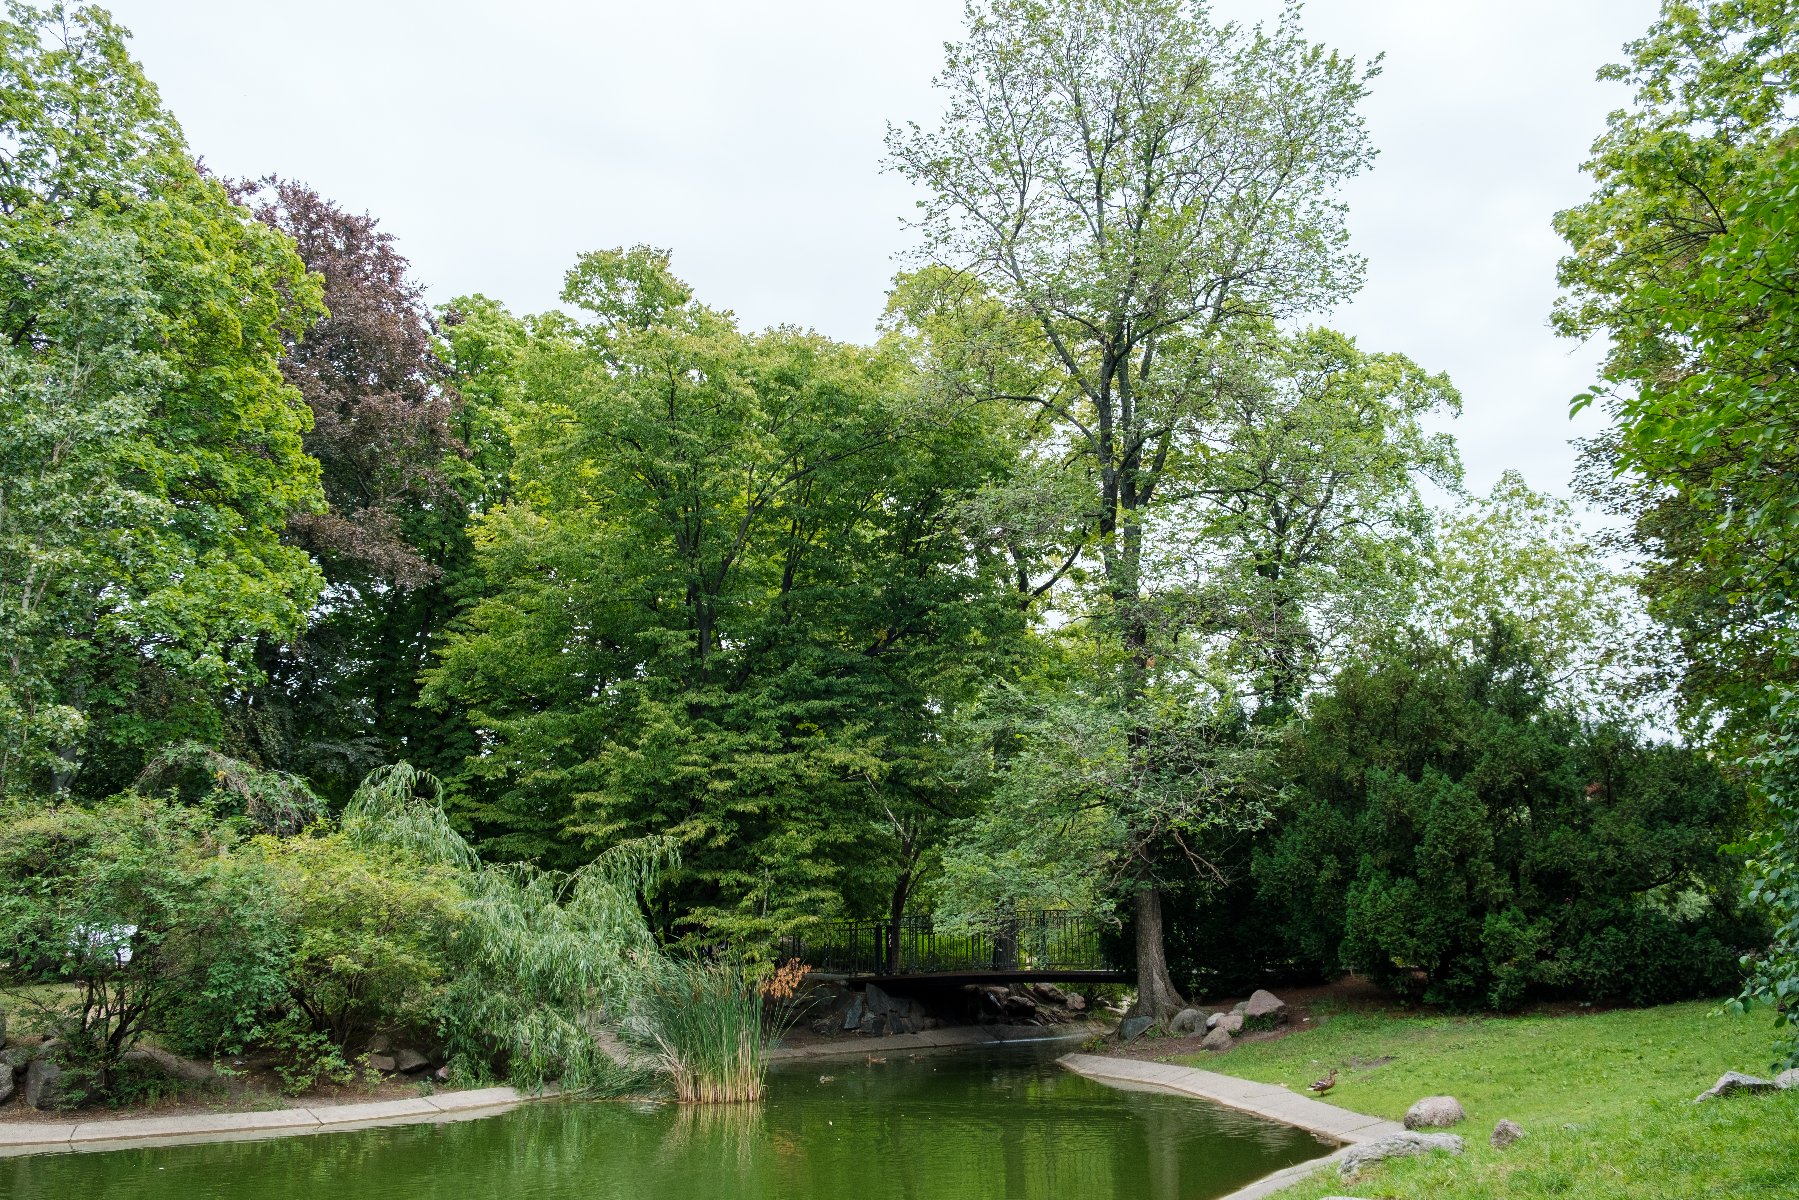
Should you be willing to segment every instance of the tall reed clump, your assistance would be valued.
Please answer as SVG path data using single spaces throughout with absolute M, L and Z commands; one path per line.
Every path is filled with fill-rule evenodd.
M 419 859 L 451 868 L 468 897 L 457 967 L 442 1006 L 443 1036 L 453 1061 L 484 1066 L 496 1063 L 515 1086 L 537 1087 L 554 1078 L 565 1091 L 616 1094 L 644 1085 L 644 1074 L 608 1055 L 598 1038 L 606 1014 L 627 1012 L 644 964 L 661 958 L 638 901 L 676 861 L 671 842 L 649 838 L 617 846 L 576 872 L 547 872 L 522 864 L 486 864 L 451 826 L 441 807 L 436 779 L 403 763 L 375 771 L 365 779 L 343 814 L 342 827 L 351 837 L 398 848 Z
M 627 1031 L 658 1058 L 681 1103 L 733 1103 L 759 1100 L 763 1093 L 769 1048 L 792 1019 L 794 998 L 807 969 L 794 961 L 766 977 L 749 965 L 733 961 L 705 962 L 658 955 L 642 962 L 643 974 L 627 1022 Z

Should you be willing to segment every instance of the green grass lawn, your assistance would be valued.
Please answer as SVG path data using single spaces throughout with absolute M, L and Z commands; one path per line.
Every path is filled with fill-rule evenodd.
M 1566 1196 L 1589 1200 L 1780 1200 L 1799 1197 L 1799 1090 L 1692 1105 L 1692 1098 L 1731 1068 L 1767 1077 L 1773 1029 L 1765 1010 L 1744 1017 L 1710 1016 L 1713 1004 L 1695 1003 L 1576 1016 L 1456 1019 L 1343 1012 L 1281 1040 L 1240 1045 L 1225 1055 L 1185 1060 L 1196 1066 L 1299 1089 L 1334 1065 L 1341 1073 L 1329 1100 L 1350 1109 L 1398 1120 L 1413 1101 L 1428 1094 L 1454 1094 L 1469 1116 L 1456 1130 L 1469 1144 L 1464 1155 L 1391 1162 L 1346 1185 L 1330 1170 L 1281 1194 L 1296 1200 L 1332 1195 L 1430 1200 L 1519 1199 Z M 1505 1151 L 1491 1150 L 1486 1139 L 1500 1117 L 1519 1122 L 1528 1137 Z

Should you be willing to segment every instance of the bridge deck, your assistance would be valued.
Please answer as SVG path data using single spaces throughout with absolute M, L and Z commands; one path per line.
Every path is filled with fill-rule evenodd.
M 892 986 L 896 988 L 921 985 L 958 986 L 968 984 L 1051 983 L 1100 983 L 1127 982 L 1132 978 L 1127 972 L 1101 969 L 976 969 L 948 971 L 852 974 L 845 979 L 851 986 L 862 986 L 871 983 L 884 987 Z

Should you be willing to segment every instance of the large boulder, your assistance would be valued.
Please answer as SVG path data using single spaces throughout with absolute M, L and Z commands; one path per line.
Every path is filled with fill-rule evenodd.
M 867 1011 L 876 1015 L 883 1016 L 891 1012 L 900 1011 L 902 1006 L 897 1000 L 875 984 L 870 983 L 865 986 L 864 998 Z
M 65 1071 L 50 1055 L 33 1058 L 26 1070 L 24 1091 L 26 1105 L 41 1110 L 76 1107 L 84 1098 Z
M 1206 1034 L 1201 1043 L 1202 1048 L 1209 1051 L 1220 1052 L 1229 1050 L 1233 1044 L 1233 1039 L 1230 1033 L 1221 1028 L 1214 1028 Z
M 1778 1085 L 1773 1081 L 1732 1071 L 1726 1073 L 1710 1088 L 1695 1098 L 1695 1102 L 1741 1094 L 1750 1094 L 1770 1092 L 1778 1089 Z
M 1257 990 L 1243 1006 L 1241 1014 L 1244 1029 L 1270 1029 L 1288 1020 L 1288 1009 L 1286 1004 L 1273 994 L 1265 990 Z
M 10 1099 L 15 1090 L 15 1069 L 9 1065 L 0 1064 L 0 1104 L 3 1104 Z
M 845 1032 L 857 1031 L 864 1016 L 864 1006 L 862 998 L 858 997 L 852 1000 L 844 1015 L 841 1028 Z
M 1440 1128 L 1454 1125 L 1466 1119 L 1465 1112 L 1455 1097 L 1446 1096 L 1427 1096 L 1414 1103 L 1404 1115 L 1403 1123 L 1408 1130 L 1424 1128 Z
M 1036 999 L 1043 1003 L 1061 1005 L 1066 1002 L 1067 994 L 1061 989 L 1051 983 L 1032 983 L 1029 989 Z
M 393 1056 L 396 1070 L 401 1073 L 412 1074 L 428 1068 L 430 1064 L 425 1055 L 412 1048 L 402 1048 L 394 1052 Z
M 1490 1146 L 1495 1149 L 1503 1149 L 1513 1144 L 1525 1136 L 1523 1129 L 1510 1119 L 1502 1119 L 1497 1122 L 1489 1139 Z
M 1772 1082 L 1779 1088 L 1784 1090 L 1790 1088 L 1799 1087 L 1799 1068 L 1790 1068 L 1777 1074 Z
M 1365 1166 L 1390 1158 L 1417 1156 L 1438 1151 L 1460 1154 L 1463 1149 L 1463 1140 L 1457 1135 L 1404 1132 L 1357 1145 L 1344 1152 L 1339 1160 L 1339 1171 L 1344 1180 L 1354 1179 Z
M 1085 1011 L 1088 1006 L 1086 998 L 1078 992 L 1072 992 L 1067 994 L 1064 1000 L 1064 1006 L 1068 1011 L 1077 1013 Z
M 1189 1007 L 1181 1010 L 1169 1022 L 1169 1032 L 1178 1035 L 1187 1035 L 1199 1032 L 1203 1027 L 1207 1015 L 1201 1010 Z
M 1121 1021 L 1117 1031 L 1120 1041 L 1127 1042 L 1134 1041 L 1155 1024 L 1154 1018 L 1150 1016 L 1128 1017 Z
M 367 1064 L 370 1069 L 384 1073 L 392 1073 L 396 1071 L 397 1065 L 395 1058 L 388 1054 L 369 1054 L 367 1058 Z

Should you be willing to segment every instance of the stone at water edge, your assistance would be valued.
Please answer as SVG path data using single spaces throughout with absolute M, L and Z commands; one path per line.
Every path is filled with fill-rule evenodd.
M 863 1002 L 861 997 L 854 998 L 843 1017 L 842 1030 L 848 1032 L 857 1030 L 863 1018 Z
M 1790 1088 L 1799 1087 L 1799 1068 L 1789 1068 L 1776 1075 L 1773 1081 L 1777 1088 L 1784 1090 Z
M 1201 1047 L 1209 1051 L 1220 1052 L 1229 1050 L 1234 1043 L 1230 1033 L 1220 1027 L 1209 1031 L 1201 1042 Z
M 1457 1100 L 1450 1096 L 1428 1096 L 1414 1103 L 1406 1112 L 1403 1123 L 1407 1129 L 1447 1127 L 1465 1120 L 1466 1114 Z
M 1407 1131 L 1354 1146 L 1344 1153 L 1339 1162 L 1339 1174 L 1346 1180 L 1353 1180 L 1363 1167 L 1389 1158 L 1416 1156 L 1440 1150 L 1456 1154 L 1462 1153 L 1464 1143 L 1461 1137 L 1448 1134 L 1428 1134 Z
M 1713 1086 L 1695 1098 L 1695 1103 L 1709 1099 L 1724 1097 L 1740 1093 L 1761 1093 L 1779 1090 L 1776 1082 L 1732 1071 L 1724 1074 Z
M 1128 1017 L 1121 1021 L 1118 1030 L 1119 1040 L 1123 1042 L 1134 1041 L 1155 1024 L 1154 1018 L 1149 1016 L 1140 1016 L 1136 1017 Z
M 1497 1122 L 1489 1139 L 1490 1146 L 1495 1149 L 1504 1149 L 1521 1139 L 1526 1135 L 1520 1126 L 1508 1119 L 1502 1119 Z
M 1201 1010 L 1189 1007 L 1183 1009 L 1170 1020 L 1168 1028 L 1171 1034 L 1183 1035 L 1198 1032 L 1206 1015 Z
M 881 1016 L 898 1010 L 901 1006 L 896 1000 L 877 985 L 870 983 L 866 985 L 864 994 L 866 1010 L 870 1013 Z

